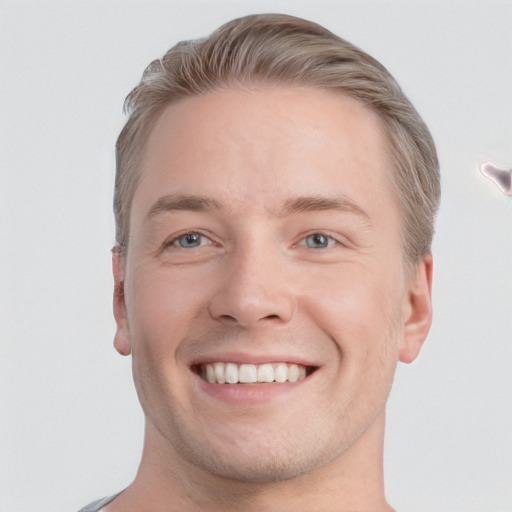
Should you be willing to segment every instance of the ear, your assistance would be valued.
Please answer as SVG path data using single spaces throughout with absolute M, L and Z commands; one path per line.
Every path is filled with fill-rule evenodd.
M 114 280 L 113 309 L 114 316 L 117 326 L 114 338 L 114 348 L 122 355 L 129 355 L 131 352 L 131 347 L 127 317 L 124 290 L 124 259 L 119 249 L 115 246 L 112 251 L 112 268 Z
M 403 311 L 403 330 L 401 343 L 399 353 L 399 361 L 406 363 L 412 363 L 417 357 L 430 329 L 432 321 L 432 303 L 431 298 L 432 284 L 433 262 L 432 255 L 428 252 L 417 265 L 416 269 L 416 273 L 412 275 L 406 297 L 404 298 Z

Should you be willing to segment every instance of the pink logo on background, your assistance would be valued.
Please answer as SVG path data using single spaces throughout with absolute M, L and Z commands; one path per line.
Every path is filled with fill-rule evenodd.
M 481 165 L 480 169 L 483 175 L 492 180 L 505 195 L 512 196 L 512 169 L 509 169 L 502 167 L 497 166 L 489 162 L 486 162 Z

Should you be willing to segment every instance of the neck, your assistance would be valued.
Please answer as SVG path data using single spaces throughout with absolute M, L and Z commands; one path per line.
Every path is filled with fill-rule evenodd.
M 128 512 L 144 510 L 150 505 L 152 512 L 197 511 L 211 512 L 222 510 L 227 512 L 272 510 L 287 511 L 303 510 L 326 511 L 391 512 L 392 508 L 385 502 L 383 475 L 383 446 L 385 418 L 383 412 L 354 444 L 340 456 L 327 464 L 312 471 L 287 480 L 268 483 L 249 483 L 213 475 L 182 459 L 151 425 L 147 425 L 142 460 L 134 482 L 105 509 L 109 512 Z

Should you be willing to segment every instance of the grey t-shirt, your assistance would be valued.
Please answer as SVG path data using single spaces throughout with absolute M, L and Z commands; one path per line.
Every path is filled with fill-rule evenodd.
M 103 507 L 110 503 L 118 494 L 98 500 L 97 500 L 82 508 L 77 512 L 99 512 L 101 509 Z

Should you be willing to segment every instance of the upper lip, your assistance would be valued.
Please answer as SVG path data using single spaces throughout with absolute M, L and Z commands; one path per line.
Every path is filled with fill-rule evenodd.
M 278 354 L 260 354 L 236 352 L 224 352 L 222 353 L 210 354 L 202 356 L 192 361 L 190 365 L 191 366 L 203 365 L 211 363 L 219 362 L 241 364 L 252 364 L 257 365 L 269 363 L 281 363 L 296 364 L 304 366 L 317 367 L 321 365 L 318 362 L 311 359 L 300 356 L 282 353 Z

